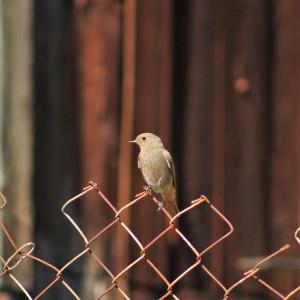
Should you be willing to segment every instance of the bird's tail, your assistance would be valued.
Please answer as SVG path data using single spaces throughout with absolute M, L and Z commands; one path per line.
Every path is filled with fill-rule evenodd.
M 176 191 L 174 187 L 172 186 L 170 189 L 163 194 L 163 197 L 165 201 L 167 209 L 169 213 L 172 217 L 176 215 L 179 212 L 176 201 Z

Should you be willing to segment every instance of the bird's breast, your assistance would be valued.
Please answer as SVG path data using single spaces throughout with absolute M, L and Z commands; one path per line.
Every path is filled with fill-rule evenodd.
M 166 160 L 162 153 L 163 149 L 153 149 L 151 150 L 145 150 L 140 152 L 138 159 L 138 165 L 146 182 L 155 192 L 159 193 L 163 193 L 169 186 L 172 182 L 172 178 L 171 171 L 167 164 Z

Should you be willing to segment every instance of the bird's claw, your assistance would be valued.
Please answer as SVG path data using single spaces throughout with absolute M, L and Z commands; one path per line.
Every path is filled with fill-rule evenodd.
M 148 186 L 143 186 L 144 191 L 149 194 L 152 195 L 152 191 L 150 187 Z
M 162 209 L 164 205 L 163 201 L 159 203 L 159 206 L 157 211 L 163 210 Z

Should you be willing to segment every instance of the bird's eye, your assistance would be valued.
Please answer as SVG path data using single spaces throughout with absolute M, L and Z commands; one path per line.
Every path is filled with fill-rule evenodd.
M 142 137 L 142 140 L 146 140 L 146 137 Z

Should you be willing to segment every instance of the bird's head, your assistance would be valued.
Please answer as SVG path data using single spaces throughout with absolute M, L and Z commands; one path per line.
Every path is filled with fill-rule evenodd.
M 151 133 L 143 133 L 139 135 L 138 135 L 135 140 L 131 141 L 128 142 L 132 143 L 136 143 L 142 149 L 156 147 L 163 147 L 163 145 L 161 139 L 157 136 Z

